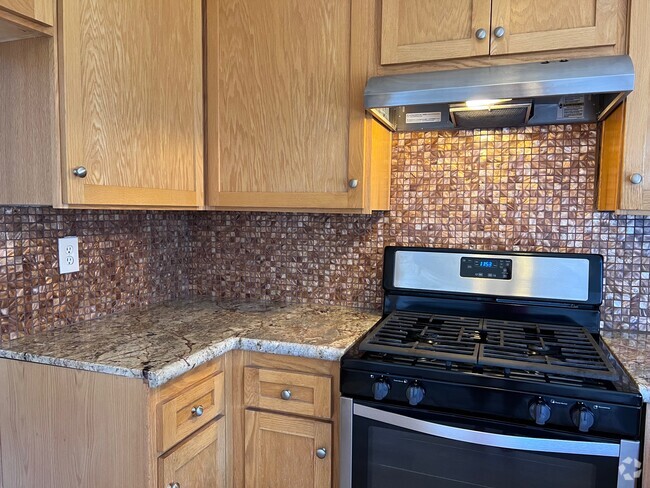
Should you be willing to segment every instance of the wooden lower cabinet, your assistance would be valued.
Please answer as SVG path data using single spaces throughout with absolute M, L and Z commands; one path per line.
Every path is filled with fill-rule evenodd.
M 143 380 L 0 358 L 0 488 L 113 488 L 121 486 L 137 488 L 338 488 L 338 423 L 339 362 L 239 351 L 231 351 L 172 380 L 158 388 L 149 388 Z
M 245 415 L 245 454 L 246 488 L 282 488 L 292 486 L 307 488 L 331 488 L 332 476 L 331 450 L 332 440 L 332 425 L 326 422 L 272 413 L 248 410 Z
M 213 421 L 159 459 L 158 472 L 159 479 L 158 484 L 159 488 L 226 488 L 225 440 L 226 436 L 225 419 L 222 417 Z

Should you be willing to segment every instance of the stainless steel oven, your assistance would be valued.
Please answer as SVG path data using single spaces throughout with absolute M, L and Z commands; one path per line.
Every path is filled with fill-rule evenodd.
M 639 442 L 557 431 L 529 425 L 489 420 L 447 413 L 437 413 L 420 409 L 341 398 L 341 488 L 580 488 L 634 488 L 638 477 Z

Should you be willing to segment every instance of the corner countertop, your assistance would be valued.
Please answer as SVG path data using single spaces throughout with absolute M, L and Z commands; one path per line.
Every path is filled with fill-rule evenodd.
M 605 331 L 601 335 L 603 341 L 619 363 L 630 375 L 637 386 L 646 403 L 650 403 L 650 333 L 644 332 L 625 330 L 620 331 Z
M 144 379 L 154 388 L 230 350 L 238 349 L 329 360 L 337 360 L 380 319 L 379 313 L 326 305 L 282 304 L 267 302 L 221 302 L 210 299 L 191 299 L 167 303 L 133 311 L 124 312 L 14 340 L 0 345 L 0 357 L 37 363 Z

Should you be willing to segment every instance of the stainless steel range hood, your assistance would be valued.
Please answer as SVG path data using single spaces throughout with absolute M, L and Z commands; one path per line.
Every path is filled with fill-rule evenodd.
M 634 88 L 634 68 L 630 56 L 622 55 L 595 58 L 524 64 L 378 77 L 369 79 L 365 92 L 365 107 L 389 128 L 397 131 L 490 128 L 573 123 L 589 123 L 603 120 L 619 105 Z

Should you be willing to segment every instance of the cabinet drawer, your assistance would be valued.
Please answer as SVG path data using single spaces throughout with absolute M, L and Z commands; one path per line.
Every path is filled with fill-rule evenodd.
M 183 391 L 176 396 L 158 406 L 157 415 L 157 445 L 159 452 L 164 452 L 192 433 L 208 423 L 224 411 L 224 375 L 222 371 L 215 375 L 210 377 Z
M 252 367 L 246 367 L 244 371 L 245 393 L 245 403 L 247 407 L 254 407 L 288 413 L 330 419 L 332 412 L 332 394 L 331 377 L 318 375 Z

